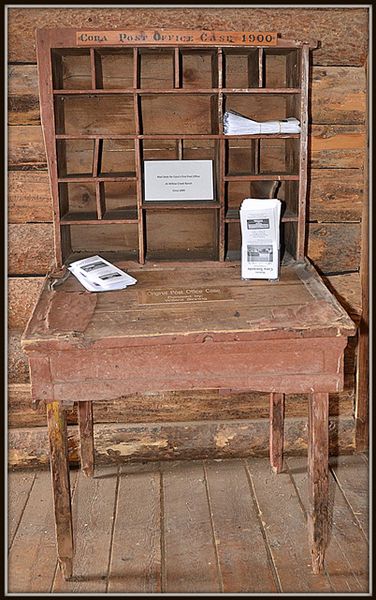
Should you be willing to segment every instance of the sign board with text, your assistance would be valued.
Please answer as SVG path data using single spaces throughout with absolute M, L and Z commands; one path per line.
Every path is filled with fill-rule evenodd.
M 213 177 L 213 161 L 209 160 L 158 160 L 154 161 L 144 161 L 144 201 L 181 201 L 207 200 L 209 201 L 214 199 Z
M 219 45 L 272 46 L 277 44 L 277 32 L 243 31 L 224 31 L 202 30 L 178 30 L 152 29 L 150 30 L 115 30 L 93 31 L 78 31 L 76 34 L 76 43 L 78 46 L 109 45 L 214 45 Z

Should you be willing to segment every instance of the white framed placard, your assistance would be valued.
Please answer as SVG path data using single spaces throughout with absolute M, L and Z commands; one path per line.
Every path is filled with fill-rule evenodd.
M 144 201 L 175 201 L 214 200 L 213 172 L 213 160 L 153 160 L 149 161 L 144 161 Z

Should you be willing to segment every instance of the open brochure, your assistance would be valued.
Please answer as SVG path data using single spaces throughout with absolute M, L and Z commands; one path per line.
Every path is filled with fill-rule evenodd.
M 97 255 L 71 263 L 68 268 L 72 273 L 88 291 L 97 292 L 125 289 L 129 285 L 135 284 L 137 280 L 103 258 Z
M 240 217 L 242 241 L 241 260 L 241 277 L 244 279 L 279 279 L 280 228 L 281 201 L 277 199 L 254 199 L 250 198 L 243 201 L 240 210 Z
M 272 120 L 261 122 L 256 121 L 242 115 L 235 111 L 226 111 L 224 115 L 224 134 L 229 135 L 269 134 L 300 133 L 300 122 L 294 117 L 290 117 L 280 120 Z

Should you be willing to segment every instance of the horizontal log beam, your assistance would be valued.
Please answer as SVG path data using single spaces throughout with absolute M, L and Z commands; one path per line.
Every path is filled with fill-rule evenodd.
M 8 270 L 10 275 L 19 274 L 34 274 L 43 275 L 47 273 L 54 260 L 53 227 L 51 223 L 45 224 L 34 224 L 10 224 L 8 228 L 9 251 L 8 260 Z
M 311 121 L 315 124 L 364 124 L 367 112 L 366 101 L 367 85 L 365 67 L 313 67 L 311 79 Z
M 29 370 L 27 357 L 21 347 L 21 331 L 10 330 L 8 334 L 8 379 L 9 383 L 29 383 Z
M 32 8 L 25 9 L 12 7 L 8 13 L 8 31 L 9 61 L 14 62 L 35 62 L 35 28 L 71 27 L 91 29 L 124 28 L 125 22 L 128 29 L 153 28 L 157 25 L 162 28 L 249 30 L 251 23 L 257 23 L 258 31 L 272 31 L 283 32 L 283 37 L 311 42 L 320 41 L 320 47 L 312 53 L 313 63 L 321 65 L 362 65 L 365 61 L 368 47 L 369 11 L 368 7 L 325 8 L 280 8 L 275 6 L 267 8 L 168 8 Z
M 362 210 L 364 199 L 364 187 L 363 182 L 364 178 L 362 169 L 311 169 L 309 183 L 308 220 L 320 222 L 333 222 L 360 221 L 362 216 Z
M 321 169 L 338 168 L 344 169 L 353 168 L 364 169 L 366 136 L 366 129 L 359 125 L 311 125 L 309 129 L 309 161 L 311 168 Z
M 216 390 L 206 390 L 202 391 L 187 391 L 126 395 L 108 402 L 94 402 L 94 423 L 135 423 L 213 420 L 254 419 L 269 418 L 268 394 L 256 392 L 243 393 L 229 392 L 220 392 Z M 8 427 L 13 428 L 46 426 L 45 407 L 41 403 L 37 409 L 32 409 L 31 390 L 30 384 L 10 384 L 8 390 Z M 354 390 L 349 388 L 342 392 L 330 395 L 330 416 L 353 416 Z M 307 417 L 307 395 L 286 395 L 285 417 Z M 77 408 L 68 411 L 68 424 L 77 424 Z
M 10 126 L 8 129 L 8 164 L 10 169 L 17 169 L 38 170 L 47 168 L 47 161 L 43 138 L 42 129 L 40 125 L 32 125 L 28 126 Z
M 329 273 L 345 271 L 354 271 L 359 269 L 360 261 L 360 238 L 361 228 L 360 223 L 321 223 L 323 224 L 310 223 L 308 229 L 308 256 L 320 271 L 324 273 Z
M 10 277 L 8 280 L 8 327 L 12 329 L 20 330 L 24 329 L 39 296 L 43 284 L 44 278 L 40 277 Z
M 188 422 L 165 424 L 154 423 L 144 424 L 98 424 L 94 426 L 95 454 L 96 464 L 117 463 L 129 460 L 149 460 L 219 458 L 225 458 L 253 456 L 264 456 L 268 453 L 269 427 L 268 419 L 206 422 Z M 10 467 L 17 468 L 48 466 L 48 448 L 47 429 L 44 427 L 9 429 L 8 446 L 8 458 Z M 353 452 L 354 447 L 354 419 L 349 417 L 330 418 L 330 449 L 332 454 Z M 307 447 L 307 418 L 287 418 L 285 424 L 285 454 L 305 454 Z M 69 458 L 72 464 L 79 463 L 79 441 L 77 427 L 68 426 L 68 436 Z
M 48 173 L 47 171 L 10 171 L 8 174 L 8 222 L 14 224 L 53 222 L 52 202 Z

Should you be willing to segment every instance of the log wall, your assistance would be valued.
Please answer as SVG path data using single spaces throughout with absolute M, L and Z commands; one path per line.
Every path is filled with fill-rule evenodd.
M 257 30 L 279 31 L 283 37 L 321 42 L 312 55 L 309 154 L 308 255 L 325 277 L 328 285 L 356 321 L 360 322 L 362 310 L 362 294 L 360 279 L 362 220 L 368 200 L 365 177 L 367 157 L 367 96 L 368 8 L 274 8 L 119 8 L 113 9 L 93 8 L 11 8 L 8 12 L 9 68 L 8 191 L 9 247 L 9 435 L 10 461 L 13 466 L 44 464 L 47 460 L 45 421 L 44 414 L 31 410 L 29 377 L 26 359 L 20 348 L 20 337 L 39 292 L 44 276 L 53 260 L 52 208 L 39 110 L 35 41 L 35 29 L 41 27 L 149 27 L 184 28 L 246 30 L 257 23 Z M 117 448 L 126 448 L 123 454 L 129 458 L 158 458 L 210 456 L 230 456 L 262 452 L 267 446 L 268 397 L 264 394 L 222 394 L 206 392 L 144 395 L 131 405 L 129 397 L 115 400 L 112 406 L 98 406 L 93 417 L 97 424 L 98 456 L 106 460 L 117 454 Z M 331 396 L 331 447 L 333 452 L 350 451 L 354 448 L 357 337 L 349 341 L 346 353 L 346 391 Z M 287 397 L 286 447 L 294 452 L 306 451 L 306 402 L 304 396 Z M 69 416 L 72 433 L 72 461 L 76 456 L 75 412 Z

